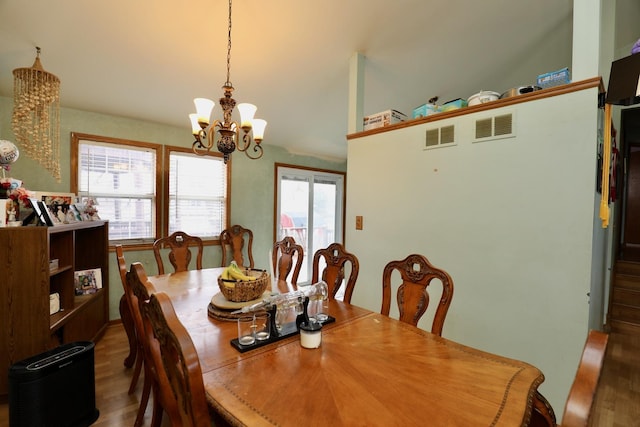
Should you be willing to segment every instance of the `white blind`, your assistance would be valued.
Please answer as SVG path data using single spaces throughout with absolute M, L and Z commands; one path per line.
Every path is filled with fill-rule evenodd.
M 226 210 L 227 202 L 227 167 L 220 156 L 198 156 L 192 153 L 174 151 L 169 154 L 169 216 L 168 221 L 170 234 L 176 231 L 181 231 L 204 238 L 217 238 L 225 226 L 227 214 Z
M 78 161 L 79 197 L 84 198 L 91 196 L 97 201 L 98 216 L 109 221 L 109 240 L 145 239 L 154 239 L 156 199 L 155 176 L 156 150 L 113 144 L 107 144 L 91 141 L 80 141 Z

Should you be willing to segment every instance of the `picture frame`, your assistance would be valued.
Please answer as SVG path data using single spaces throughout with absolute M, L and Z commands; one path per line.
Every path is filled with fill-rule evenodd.
M 80 220 L 81 221 L 91 221 L 91 217 L 85 212 L 84 205 L 80 204 L 81 203 L 77 203 L 73 205 L 74 209 L 78 212 Z
M 0 228 L 2 227 L 6 227 L 7 225 L 7 214 L 8 216 L 7 209 L 8 199 L 0 199 Z
M 59 192 L 55 192 L 35 191 L 35 197 L 40 200 L 44 202 L 48 206 L 54 204 L 58 204 L 62 205 L 64 204 L 68 205 L 78 203 L 78 199 L 77 195 L 73 193 Z
M 78 199 L 77 195 L 73 193 L 35 191 L 35 198 L 43 202 L 47 207 L 55 224 L 61 224 L 67 222 L 67 213 L 70 206 L 77 203 Z
M 76 204 L 72 204 L 69 206 L 69 210 L 74 217 L 75 217 L 75 221 L 82 221 L 84 220 L 79 209 L 78 208 Z M 67 216 L 70 217 L 70 215 Z
M 53 226 L 54 222 L 52 217 L 48 209 L 43 202 L 34 198 L 29 199 L 34 213 L 39 223 L 46 226 Z
M 76 271 L 74 273 L 74 279 L 75 295 L 87 295 L 96 293 L 100 289 L 102 288 L 102 276 L 100 268 L 91 269 Z
M 47 219 L 47 225 L 49 225 L 49 221 L 50 222 L 52 226 L 61 225 L 62 223 L 51 209 L 50 207 L 46 205 L 44 201 L 37 201 L 37 202 L 43 214 Z

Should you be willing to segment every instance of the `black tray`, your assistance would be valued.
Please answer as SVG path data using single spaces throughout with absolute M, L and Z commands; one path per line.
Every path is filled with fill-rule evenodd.
M 263 340 L 256 340 L 252 345 L 244 345 L 240 344 L 237 338 L 231 340 L 231 345 L 242 353 L 276 342 L 295 335 L 299 334 L 299 330 L 295 321 L 282 325 L 281 331 L 277 331 L 274 324 L 272 322 L 272 331 L 269 339 Z M 329 315 L 326 320 L 320 323 L 323 325 L 335 322 L 335 318 Z

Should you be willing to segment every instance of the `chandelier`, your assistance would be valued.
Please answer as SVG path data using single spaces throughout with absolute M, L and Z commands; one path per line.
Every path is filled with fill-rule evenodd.
M 251 159 L 258 159 L 262 157 L 263 151 L 261 144 L 267 121 L 253 118 L 257 107 L 251 104 L 243 103 L 237 105 L 241 118 L 240 125 L 232 119 L 232 114 L 237 102 L 232 98 L 233 86 L 230 80 L 230 60 L 231 56 L 232 0 L 229 0 L 227 59 L 227 76 L 226 81 L 222 87 L 224 94 L 218 101 L 223 110 L 223 121 L 217 120 L 210 124 L 210 115 L 215 103 L 209 99 L 201 98 L 193 99 L 196 107 L 196 113 L 189 115 L 195 140 L 192 146 L 193 151 L 199 155 L 207 154 L 213 149 L 217 128 L 218 138 L 216 144 L 218 151 L 222 153 L 224 158 L 224 163 L 228 162 L 231 153 L 237 150 L 243 152 Z M 254 141 L 253 154 L 248 150 L 251 146 Z M 240 128 L 244 132 L 240 141 Z
M 18 68 L 13 70 L 14 80 L 14 105 L 12 119 L 12 129 L 15 136 L 27 155 L 41 164 L 59 183 L 61 179 L 60 161 L 59 126 L 59 108 L 60 80 L 54 75 L 44 70 L 40 61 L 40 48 L 36 47 L 36 58 L 31 68 Z

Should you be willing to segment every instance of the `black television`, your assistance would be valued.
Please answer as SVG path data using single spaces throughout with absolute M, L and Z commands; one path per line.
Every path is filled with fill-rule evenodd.
M 640 54 L 634 54 L 612 62 L 606 99 L 606 103 L 616 105 L 622 105 L 627 106 L 640 103 Z

